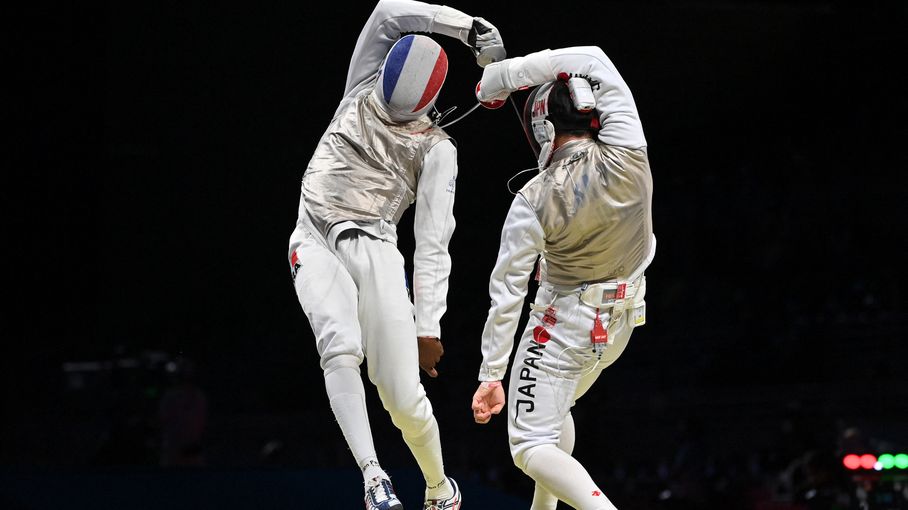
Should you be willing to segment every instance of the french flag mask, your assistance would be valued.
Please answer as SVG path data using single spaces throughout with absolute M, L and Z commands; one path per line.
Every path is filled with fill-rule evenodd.
M 425 114 L 435 103 L 446 76 L 448 65 L 446 53 L 438 43 L 429 37 L 420 35 L 408 35 L 401 38 L 392 46 L 379 72 L 375 96 L 394 122 L 408 122 L 416 119 Z

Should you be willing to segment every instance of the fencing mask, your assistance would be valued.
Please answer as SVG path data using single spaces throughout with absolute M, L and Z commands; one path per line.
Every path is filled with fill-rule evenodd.
M 429 37 L 421 35 L 406 35 L 395 42 L 388 53 L 380 70 L 374 94 L 382 107 L 395 122 L 407 122 L 417 119 L 432 108 L 438 96 L 446 76 L 448 65 L 446 53 L 438 43 Z

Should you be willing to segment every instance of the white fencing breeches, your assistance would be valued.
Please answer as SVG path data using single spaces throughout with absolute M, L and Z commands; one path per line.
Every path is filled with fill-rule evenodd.
M 408 295 L 403 258 L 394 244 L 371 236 L 357 229 L 348 230 L 338 235 L 335 247 L 329 247 L 323 237 L 313 228 L 300 224 L 291 238 L 291 247 L 297 266 L 294 283 L 297 295 L 315 336 L 322 367 L 326 374 L 343 366 L 359 365 L 365 356 L 368 360 L 368 376 L 377 389 L 385 408 L 406 439 L 421 438 L 436 425 L 431 406 L 419 378 L 418 352 L 413 306 Z
M 627 346 L 632 330 L 628 310 L 608 330 L 610 344 L 602 353 L 601 358 L 593 351 L 590 336 L 597 310 L 579 302 L 577 294 L 559 295 L 550 286 L 542 285 L 537 292 L 534 307 L 518 346 L 510 374 L 508 393 L 509 434 L 512 454 L 519 467 L 521 455 L 530 447 L 545 444 L 558 445 L 563 421 L 573 405 L 593 384 L 604 368 L 615 362 Z M 610 309 L 598 312 L 603 325 L 610 322 Z
M 577 293 L 561 294 L 544 283 L 539 289 L 525 330 L 520 341 L 510 373 L 508 392 L 508 429 L 511 453 L 517 466 L 526 472 L 547 490 L 579 508 L 614 508 L 569 454 L 554 447 L 559 444 L 565 419 L 576 400 L 587 392 L 604 369 L 616 361 L 628 344 L 632 331 L 632 313 L 627 309 L 611 324 L 610 309 L 599 310 L 600 321 L 608 327 L 609 344 L 600 355 L 594 352 L 590 334 L 597 314 L 596 309 L 581 303 Z M 541 471 L 539 462 L 544 456 L 547 463 L 556 462 L 562 456 L 562 473 L 578 471 L 568 482 L 575 484 L 590 484 L 590 487 L 565 489 L 558 480 L 545 481 L 547 465 Z M 589 501 L 567 497 L 572 491 L 593 499 Z M 535 466 L 529 461 L 539 453 Z M 551 473 L 559 473 L 557 465 Z

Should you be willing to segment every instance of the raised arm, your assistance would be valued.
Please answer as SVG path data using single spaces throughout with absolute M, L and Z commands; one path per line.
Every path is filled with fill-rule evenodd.
M 360 33 L 350 64 L 344 93 L 345 97 L 352 95 L 365 83 L 377 73 L 388 51 L 403 34 L 413 32 L 434 33 L 456 38 L 472 48 L 477 55 L 477 62 L 501 60 L 504 56 L 504 51 L 498 31 L 494 26 L 481 18 L 475 18 L 450 7 L 409 0 L 380 0 Z
M 560 73 L 583 77 L 590 81 L 596 101 L 596 108 L 600 115 L 601 128 L 598 137 L 604 143 L 634 149 L 645 147 L 646 142 L 638 112 L 630 89 L 611 61 L 600 48 L 593 46 L 580 46 L 551 50 L 547 49 L 520 57 L 510 58 L 486 67 L 477 93 L 478 100 L 485 102 L 504 99 L 512 92 L 539 85 L 557 79 Z

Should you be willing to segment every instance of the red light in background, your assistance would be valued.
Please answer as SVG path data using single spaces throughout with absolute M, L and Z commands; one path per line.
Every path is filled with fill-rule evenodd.
M 873 469 L 875 465 L 877 460 L 876 456 L 869 454 L 865 454 L 860 457 L 860 466 L 865 469 Z
M 861 464 L 861 461 L 859 456 L 855 454 L 849 454 L 844 457 L 843 463 L 846 468 L 851 470 L 855 470 L 859 468 Z

